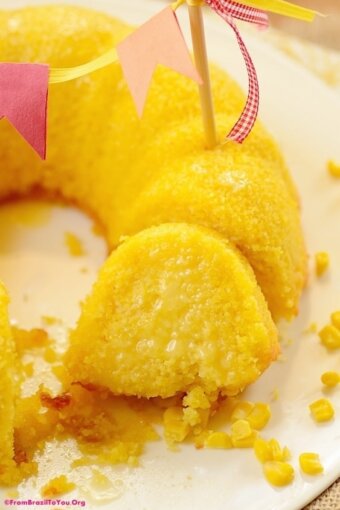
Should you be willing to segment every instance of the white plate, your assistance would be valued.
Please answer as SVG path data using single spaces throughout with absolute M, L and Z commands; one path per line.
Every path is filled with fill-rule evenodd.
M 280 144 L 299 188 L 302 199 L 304 228 L 310 254 L 323 249 L 330 253 L 332 264 L 328 275 L 318 281 L 311 275 L 309 288 L 304 293 L 299 317 L 292 325 L 282 325 L 281 330 L 284 338 L 293 340 L 292 346 L 284 345 L 285 362 L 274 364 L 246 394 L 251 399 L 268 401 L 274 388 L 279 388 L 279 399 L 272 404 L 273 418 L 264 433 L 264 437 L 274 437 L 291 448 L 297 478 L 291 486 L 278 490 L 268 485 L 262 476 L 261 469 L 251 450 L 217 451 L 197 451 L 191 446 L 183 446 L 178 454 L 168 452 L 161 442 L 149 445 L 142 459 L 142 468 L 133 469 L 123 466 L 110 470 L 116 481 L 117 499 L 101 507 L 116 510 L 179 510 L 211 508 L 215 510 L 299 510 L 340 476 L 340 416 L 328 424 L 317 426 L 309 415 L 307 404 L 322 396 L 320 376 L 325 370 L 340 369 L 340 352 L 329 354 L 320 344 L 315 335 L 307 335 L 302 332 L 311 322 L 326 323 L 331 312 L 340 307 L 340 241 L 339 237 L 340 182 L 333 181 L 326 173 L 326 161 L 331 158 L 340 160 L 340 101 L 336 94 L 307 72 L 261 41 L 261 35 L 255 38 L 247 33 L 245 38 L 255 61 L 261 84 L 261 116 Z M 42 314 L 58 315 L 71 325 L 79 313 L 78 302 L 87 292 L 105 255 L 105 244 L 90 234 L 90 221 L 73 209 L 53 208 L 49 221 L 34 229 L 22 227 L 9 230 L 4 224 L 12 213 L 6 206 L 0 214 L 0 234 L 1 238 L 0 271 L 13 296 L 11 313 L 23 326 L 37 325 Z M 239 51 L 227 26 L 215 16 L 209 15 L 206 23 L 210 57 L 246 85 L 244 65 Z M 88 0 L 72 2 L 103 10 L 134 23 L 142 23 L 163 7 L 164 3 L 148 0 L 112 0 L 92 2 Z M 320 454 L 325 470 L 323 475 L 312 479 L 301 475 L 298 466 L 298 454 L 305 451 L 314 451 Z M 68 257 L 62 240 L 63 232 L 71 228 L 87 242 L 88 256 L 81 261 Z M 47 480 L 55 468 L 59 473 L 68 468 L 68 459 L 64 447 L 54 450 L 54 463 L 44 462 L 39 481 Z M 340 415 L 340 389 L 331 392 L 329 396 Z M 37 496 L 37 489 L 29 482 L 22 491 L 23 497 Z M 186 9 L 181 9 L 180 20 L 187 34 Z M 28 2 L 11 0 L 10 6 L 21 6 Z M 90 268 L 87 276 L 80 272 L 82 264 Z M 88 499 L 87 508 L 97 506 Z M 24 301 L 23 294 L 29 294 L 29 301 Z M 9 2 L 1 2 L 1 6 L 8 6 Z M 12 227 L 18 220 L 13 218 Z M 43 4 L 42 0 L 32 3 Z

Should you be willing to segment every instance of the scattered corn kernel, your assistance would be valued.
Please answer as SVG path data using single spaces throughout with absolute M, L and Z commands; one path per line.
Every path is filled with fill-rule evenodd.
M 330 372 L 326 372 L 321 376 L 321 380 L 324 385 L 329 387 L 333 387 L 340 383 L 340 373 L 329 371 Z
M 237 403 L 232 412 L 230 418 L 232 423 L 233 423 L 239 420 L 246 420 L 249 415 L 254 408 L 254 404 L 250 402 L 246 401 L 239 401 L 241 402 Z
M 334 409 L 331 403 L 328 399 L 321 399 L 312 403 L 309 407 L 313 417 L 316 422 L 323 422 L 328 421 L 332 419 L 334 415 Z
M 323 345 L 330 349 L 336 349 L 340 348 L 340 330 L 338 329 L 333 325 L 328 324 L 330 325 L 326 325 L 319 333 L 319 336 L 321 341 Z
M 227 433 L 223 432 L 212 432 L 206 439 L 204 445 L 209 448 L 216 448 L 227 449 L 232 448 L 232 442 L 230 437 Z
M 286 447 L 282 448 L 276 439 L 271 439 L 267 441 L 259 437 L 255 439 L 254 446 L 254 450 L 255 454 L 259 461 L 263 463 L 267 461 L 276 461 L 285 462 L 290 460 L 291 455 L 289 449 Z
M 326 252 L 320 252 L 315 254 L 315 267 L 317 276 L 321 276 L 326 272 L 329 267 L 330 262 L 329 258 L 329 254 Z
M 233 423 L 231 427 L 232 435 L 234 437 L 236 437 L 240 439 L 243 439 L 250 436 L 252 434 L 252 430 L 250 425 L 248 421 L 246 420 L 237 420 L 237 421 Z
M 299 460 L 301 470 L 305 473 L 311 475 L 315 475 L 319 474 L 323 472 L 323 467 L 320 461 L 319 455 L 315 453 L 304 453 L 300 455 Z
M 331 321 L 334 327 L 337 327 L 335 328 L 340 329 L 340 311 L 336 311 L 331 314 Z
M 268 442 L 260 437 L 258 437 L 254 442 L 254 451 L 255 455 L 260 462 L 263 463 L 272 460 L 272 451 L 270 446 Z
M 271 413 L 269 405 L 264 403 L 256 403 L 254 407 L 249 414 L 246 419 L 249 423 L 252 428 L 258 430 L 262 430 L 267 424 L 271 417 Z
M 293 467 L 289 464 L 285 462 L 277 461 L 269 461 L 265 462 L 263 466 L 264 474 L 269 483 L 273 485 L 278 487 L 285 486 L 289 484 L 293 481 L 294 477 L 294 471 Z
M 167 409 L 164 413 L 163 417 L 165 436 L 169 443 L 180 442 L 184 440 L 188 433 L 190 428 L 188 424 L 184 422 L 183 409 L 180 407 L 172 407 Z
M 238 420 L 232 424 L 231 429 L 231 438 L 233 446 L 237 448 L 248 448 L 252 447 L 257 436 L 256 431 L 252 430 L 251 426 L 247 420 Z
M 65 233 L 64 237 L 66 246 L 68 250 L 69 254 L 75 257 L 81 256 L 85 253 L 83 245 L 80 239 L 74 234 L 70 232 L 65 232 Z
M 331 160 L 330 159 L 327 166 L 329 174 L 334 177 L 339 178 L 340 178 L 340 165 Z
M 278 461 L 282 461 L 283 462 L 289 460 L 291 455 L 289 449 L 286 447 L 282 448 L 276 439 L 270 439 L 269 441 L 269 445 L 271 449 L 272 455 L 272 460 Z

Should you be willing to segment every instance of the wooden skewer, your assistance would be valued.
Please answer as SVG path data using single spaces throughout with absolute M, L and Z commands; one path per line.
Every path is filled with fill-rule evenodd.
M 214 110 L 212 96 L 210 79 L 207 55 L 203 19 L 202 8 L 198 1 L 195 5 L 193 1 L 194 6 L 188 3 L 188 7 L 190 22 L 193 47 L 195 62 L 198 71 L 203 81 L 203 85 L 199 85 L 199 90 L 202 114 L 204 131 L 206 142 L 206 148 L 211 149 L 217 145 L 217 139 L 215 123 Z

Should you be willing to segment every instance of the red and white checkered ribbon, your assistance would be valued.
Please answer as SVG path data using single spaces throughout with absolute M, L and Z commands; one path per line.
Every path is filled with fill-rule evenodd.
M 242 143 L 251 131 L 257 118 L 259 107 L 259 87 L 257 75 L 255 67 L 250 55 L 238 29 L 234 21 L 234 18 L 255 24 L 261 28 L 268 28 L 268 17 L 265 11 L 247 6 L 233 1 L 225 0 L 205 0 L 206 3 L 219 15 L 226 21 L 233 30 L 236 36 L 240 48 L 244 58 L 247 69 L 249 85 L 247 101 L 243 111 L 238 121 L 227 136 L 227 139 Z

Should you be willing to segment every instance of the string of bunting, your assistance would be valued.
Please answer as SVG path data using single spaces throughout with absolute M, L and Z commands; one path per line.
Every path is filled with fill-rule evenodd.
M 193 63 L 175 12 L 182 4 L 197 5 L 205 4 L 222 17 L 234 32 L 244 59 L 248 74 L 249 86 L 247 101 L 238 121 L 226 138 L 241 144 L 252 130 L 258 114 L 259 102 L 259 88 L 256 69 L 234 19 L 239 19 L 256 25 L 260 28 L 266 28 L 268 24 L 267 12 L 272 12 L 306 21 L 312 21 L 317 13 L 283 0 L 245 0 L 238 2 L 227 0 L 177 0 L 139 27 L 116 47 L 87 63 L 71 68 L 51 68 L 45 64 L 15 63 L 0 63 L 0 118 L 6 117 L 38 154 L 41 158 L 46 159 L 46 134 L 48 89 L 50 85 L 62 83 L 73 80 L 119 62 L 136 106 L 138 116 L 142 115 L 148 91 L 154 71 L 158 64 L 162 64 L 202 85 L 202 80 Z

